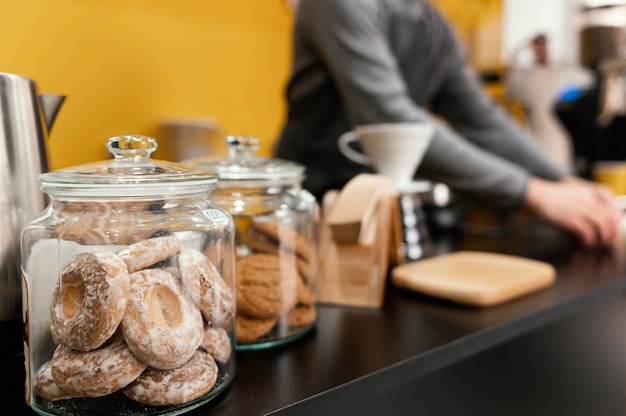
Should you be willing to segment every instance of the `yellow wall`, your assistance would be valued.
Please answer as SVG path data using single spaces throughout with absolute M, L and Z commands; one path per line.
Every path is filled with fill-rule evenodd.
M 283 0 L 8 0 L 3 3 L 0 18 L 0 71 L 18 74 L 34 79 L 43 93 L 60 93 L 68 96 L 52 130 L 49 143 L 49 156 L 52 170 L 106 158 L 105 143 L 108 137 L 124 134 L 144 134 L 160 139 L 159 123 L 163 118 L 209 116 L 215 118 L 227 133 L 255 135 L 263 140 L 262 153 L 268 153 L 270 144 L 278 134 L 285 112 L 283 94 L 289 68 L 291 15 Z
M 482 70 L 486 69 L 490 70 L 497 69 L 502 66 L 500 50 L 501 46 L 502 0 L 430 0 L 452 24 L 460 38 L 467 48 L 470 62 L 475 69 Z
M 226 133 L 254 135 L 262 140 L 261 154 L 269 154 L 272 142 L 278 135 L 286 111 L 283 93 L 289 70 L 292 16 L 283 0 L 8 0 L 3 3 L 0 18 L 0 71 L 22 75 L 35 79 L 41 92 L 60 93 L 68 96 L 53 127 L 49 142 L 49 156 L 52 170 L 109 157 L 104 145 L 108 137 L 124 134 L 145 134 L 161 140 L 159 124 L 163 119 L 206 116 L 215 118 Z M 477 47 L 472 41 L 472 35 L 480 25 L 491 24 L 499 17 L 501 0 L 431 0 L 453 23 L 471 51 Z M 156 157 L 167 157 L 158 151 Z

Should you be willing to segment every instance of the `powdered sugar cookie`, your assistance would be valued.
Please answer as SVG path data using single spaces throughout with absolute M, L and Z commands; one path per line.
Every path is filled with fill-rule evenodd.
M 183 284 L 191 296 L 194 302 L 200 309 L 204 317 L 211 326 L 217 327 L 226 325 L 233 317 L 235 312 L 235 306 L 233 292 L 223 279 L 221 275 L 213 263 L 199 251 L 187 248 L 182 250 L 178 256 L 177 262 Z
M 199 346 L 202 339 L 203 322 L 200 312 L 195 306 L 176 279 L 168 272 L 157 269 L 145 269 L 131 274 L 130 292 L 126 312 L 122 320 L 121 327 L 129 348 L 137 357 L 152 367 L 159 369 L 170 369 L 180 366 L 189 360 Z
M 50 309 L 51 319 L 51 329 L 54 340 L 76 350 L 87 351 L 97 348 L 114 334 L 125 312 L 130 288 L 130 281 L 126 266 L 120 257 L 113 253 L 98 249 L 78 254 L 70 259 L 63 268 L 52 298 Z
M 201 397 L 210 391 L 217 381 L 218 367 L 211 355 L 201 350 L 197 350 L 188 362 L 177 368 L 169 370 L 161 370 L 149 368 L 136 380 L 123 390 L 124 394 L 135 401 L 152 406 L 171 406 L 186 403 Z
M 143 240 L 128 246 L 116 252 L 123 260 L 126 263 L 129 273 L 141 270 L 160 262 L 172 256 L 180 251 L 182 247 L 182 242 L 177 236 L 162 236 Z
M 63 345 L 58 346 L 53 355 L 51 362 L 51 373 L 55 383 L 62 391 L 72 396 L 87 397 L 100 397 L 116 391 L 124 387 L 136 379 L 148 366 L 132 354 L 122 336 L 116 336 L 110 342 L 95 350 L 85 352 L 77 351 Z

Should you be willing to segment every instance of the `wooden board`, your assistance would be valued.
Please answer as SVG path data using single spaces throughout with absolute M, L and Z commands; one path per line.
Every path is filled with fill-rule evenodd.
M 557 274 L 553 266 L 544 262 L 515 256 L 474 251 L 459 251 L 394 267 L 391 272 L 391 280 L 394 285 L 425 294 L 463 304 L 484 307 L 499 304 L 552 285 Z

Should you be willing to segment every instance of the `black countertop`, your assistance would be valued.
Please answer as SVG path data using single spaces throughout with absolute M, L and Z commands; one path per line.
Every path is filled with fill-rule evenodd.
M 237 375 L 228 390 L 217 399 L 189 413 L 196 416 L 259 415 L 353 415 L 355 409 L 373 398 L 382 402 L 418 380 L 479 353 L 548 325 L 626 288 L 626 274 L 622 250 L 612 252 L 579 248 L 563 233 L 534 220 L 525 220 L 515 224 L 505 235 L 497 237 L 460 236 L 438 243 L 438 251 L 470 249 L 505 253 L 548 261 L 557 268 L 557 279 L 553 287 L 495 307 L 480 309 L 457 305 L 388 286 L 383 308 L 370 310 L 321 305 L 316 329 L 294 343 L 271 350 L 237 352 Z M 35 415 L 24 405 L 21 388 L 3 389 L 0 397 L 14 415 Z

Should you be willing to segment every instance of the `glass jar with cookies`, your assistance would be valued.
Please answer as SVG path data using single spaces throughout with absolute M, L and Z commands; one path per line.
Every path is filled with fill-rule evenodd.
M 288 343 L 306 334 L 315 326 L 317 319 L 315 288 L 317 268 L 317 255 L 319 208 L 313 196 L 301 187 L 305 172 L 302 165 L 278 159 L 256 156 L 260 143 L 259 139 L 253 137 L 229 136 L 227 140 L 228 157 L 206 156 L 182 162 L 189 165 L 218 172 L 220 178 L 213 196 L 214 202 L 232 215 L 236 230 L 236 297 L 237 301 L 236 336 L 238 350 L 265 349 Z
M 158 145 L 153 138 L 142 136 L 118 136 L 106 142 L 113 159 L 46 173 L 39 176 L 42 191 L 48 196 L 49 204 L 23 231 L 21 245 L 25 327 L 26 401 L 35 411 L 43 415 L 172 415 L 184 413 L 205 403 L 222 393 L 234 378 L 235 370 L 234 222 L 229 213 L 212 203 L 210 197 L 218 181 L 217 173 L 149 158 Z

